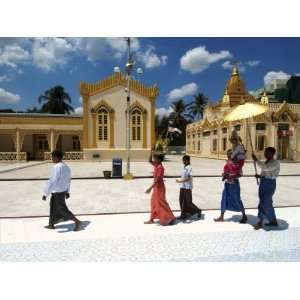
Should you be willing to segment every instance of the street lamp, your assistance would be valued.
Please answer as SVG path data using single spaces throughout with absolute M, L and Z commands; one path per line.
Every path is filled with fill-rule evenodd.
M 126 94 L 127 92 L 126 103 L 127 110 L 126 119 L 126 174 L 124 175 L 124 179 L 128 180 L 133 179 L 133 175 L 130 171 L 130 150 L 131 146 L 130 125 L 130 86 L 131 76 L 134 64 L 135 64 L 131 51 L 131 40 L 130 38 L 126 38 L 128 53 L 128 58 L 127 62 L 125 66 L 125 71 L 127 83 L 127 87 L 125 89 Z M 115 67 L 114 68 L 114 72 L 119 73 L 121 72 L 121 69 L 117 66 Z M 142 68 L 137 68 L 137 74 L 141 75 L 143 72 Z

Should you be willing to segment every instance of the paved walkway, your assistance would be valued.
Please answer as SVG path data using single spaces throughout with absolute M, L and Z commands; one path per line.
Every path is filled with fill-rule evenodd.
M 256 210 L 248 210 L 249 224 L 238 225 L 239 215 L 228 213 L 228 221 L 223 223 L 214 223 L 212 219 L 218 215 L 218 211 L 205 211 L 203 220 L 195 221 L 188 224 L 180 223 L 174 226 L 144 225 L 143 222 L 149 215 L 141 214 L 110 215 L 102 216 L 82 216 L 85 226 L 84 230 L 77 232 L 73 232 L 73 223 L 64 223 L 57 225 L 57 229 L 52 231 L 42 228 L 47 222 L 47 218 L 19 219 L 0 219 L 0 261 L 300 261 L 300 208 L 282 208 L 277 211 L 280 226 L 278 230 L 270 231 L 263 230 L 254 231 L 251 225 L 256 221 Z
M 18 171 L 22 169 L 30 168 L 34 166 L 37 166 L 47 164 L 47 162 L 43 161 L 32 161 L 28 162 L 0 162 L 0 174 L 5 173 Z M 6 178 L 8 174 L 4 174 L 3 177 L 1 177 L 3 175 L 0 175 L 0 179 L 1 178 Z M 30 170 L 29 173 L 31 172 Z M 18 174 L 17 172 L 16 174 Z
M 149 211 L 150 205 L 150 195 L 143 192 L 151 185 L 152 179 L 138 179 L 130 181 L 126 181 L 122 179 L 106 180 L 92 179 L 94 180 L 73 180 L 71 186 L 71 196 L 67 202 L 71 209 L 77 214 L 109 213 L 132 212 L 145 212 Z M 0 217 L 41 216 L 47 216 L 49 209 L 49 200 L 45 202 L 41 200 L 43 189 L 46 181 L 7 181 L 9 182 L 0 181 Z M 193 193 L 194 201 L 201 209 L 218 209 L 220 206 L 220 200 L 223 187 L 223 184 L 220 178 L 194 178 L 194 188 Z M 300 185 L 296 182 L 300 181 L 300 177 L 280 177 L 278 180 L 278 186 L 274 200 L 276 206 L 295 206 L 300 205 Z M 241 181 L 242 198 L 246 207 L 256 208 L 258 204 L 258 188 L 254 178 L 243 177 Z M 167 192 L 167 198 L 170 205 L 173 210 L 179 210 L 178 196 L 179 192 L 179 185 L 175 182 L 175 178 L 170 178 L 165 180 Z
M 112 162 L 73 162 L 67 162 L 71 169 L 72 177 L 76 178 L 89 177 L 103 177 L 103 170 L 112 170 Z M 52 167 L 52 163 L 46 163 L 34 166 L 37 162 L 29 162 L 27 164 L 31 167 L 3 173 L 0 173 L 0 179 L 15 178 L 48 178 Z M 193 175 L 211 175 L 218 176 L 222 173 L 224 162 L 224 160 L 208 159 L 204 159 L 192 157 Z M 182 167 L 181 156 L 175 155 L 169 155 L 164 163 L 166 174 L 167 175 L 175 176 L 180 174 Z M 131 167 L 132 173 L 136 176 L 152 176 L 152 168 L 148 162 L 132 162 Z M 296 174 L 300 175 L 300 163 L 281 162 L 281 174 Z M 254 173 L 253 162 L 246 162 L 244 168 L 244 175 L 253 175 Z M 125 170 L 125 163 L 123 163 L 123 173 Z M 15 164 L 11 164 L 11 168 L 13 169 Z M 26 165 L 26 162 L 21 165 Z M 0 165 L 0 171 L 1 169 L 1 163 Z

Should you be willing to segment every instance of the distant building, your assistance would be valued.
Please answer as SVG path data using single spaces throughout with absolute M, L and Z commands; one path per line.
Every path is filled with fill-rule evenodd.
M 224 116 L 234 107 L 245 102 L 253 102 L 265 104 L 269 107 L 268 111 L 264 114 L 250 119 L 249 122 L 252 138 L 252 142 L 259 157 L 263 158 L 263 151 L 266 146 L 274 146 L 277 150 L 277 157 L 280 159 L 287 159 L 295 161 L 300 161 L 300 104 L 292 104 L 285 101 L 281 103 L 271 102 L 266 91 L 263 91 L 260 99 L 256 99 L 253 95 L 248 93 L 244 83 L 239 74 L 238 69 L 234 67 L 230 78 L 226 86 L 223 98 L 216 104 L 211 104 L 206 106 L 203 119 L 188 125 L 186 137 L 187 141 L 186 146 L 186 151 L 191 155 L 201 157 L 225 159 L 227 150 L 231 147 L 229 140 L 230 133 L 235 128 L 239 133 L 247 150 L 247 159 L 251 159 L 251 153 L 250 142 L 246 132 L 246 121 L 224 122 Z M 276 86 L 284 83 L 276 82 Z
M 80 91 L 83 101 L 83 116 L 75 116 L 34 113 L 0 113 L 0 160 L 49 160 L 51 151 L 59 149 L 65 152 L 65 158 L 72 160 L 84 159 L 89 161 L 110 160 L 114 157 L 126 158 L 126 95 L 125 89 L 127 82 L 124 74 L 117 73 L 94 84 L 80 82 Z M 155 103 L 158 92 L 157 86 L 148 87 L 135 80 L 131 80 L 131 118 L 130 122 L 131 138 L 131 160 L 146 160 L 150 153 L 151 148 L 155 143 Z

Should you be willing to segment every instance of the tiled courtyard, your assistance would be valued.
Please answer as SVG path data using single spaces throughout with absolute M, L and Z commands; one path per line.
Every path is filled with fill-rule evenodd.
M 228 213 L 226 223 L 214 223 L 212 218 L 218 215 L 218 211 L 205 211 L 203 219 L 188 223 L 179 223 L 173 226 L 166 227 L 155 225 L 144 225 L 143 221 L 147 219 L 147 214 L 137 214 L 94 216 L 82 216 L 81 218 L 85 225 L 84 231 L 72 232 L 73 224 L 65 223 L 58 225 L 56 230 L 50 231 L 42 228 L 47 222 L 47 218 L 27 219 L 13 219 L 0 220 L 1 241 L 0 246 L 0 261 L 153 261 L 300 261 L 300 222 L 298 217 L 300 212 L 299 208 L 282 208 L 277 210 L 280 227 L 276 230 L 265 231 L 267 230 L 254 231 L 251 225 L 256 221 L 256 210 L 248 210 L 249 223 L 242 225 L 238 223 L 239 215 Z
M 143 193 L 152 182 L 152 178 L 141 178 L 130 181 L 119 179 L 108 180 L 104 179 L 75 179 L 85 177 L 97 177 L 102 176 L 102 170 L 111 168 L 111 163 L 105 163 L 71 162 L 70 165 L 74 179 L 71 185 L 71 197 L 68 201 L 70 208 L 77 214 L 145 212 L 149 211 L 149 195 Z M 0 217 L 35 216 L 48 216 L 49 205 L 41 200 L 42 192 L 46 180 L 14 181 L 4 181 L 8 178 L 13 179 L 35 178 L 46 179 L 49 175 L 52 166 L 51 162 L 7 172 L 0 173 Z M 220 200 L 223 184 L 219 176 L 222 171 L 224 161 L 193 158 L 193 175 L 206 175 L 218 177 L 194 177 L 194 202 L 203 209 L 219 209 Z M 295 206 L 300 205 L 300 187 L 298 183 L 300 177 L 290 176 L 283 176 L 278 179 L 278 187 L 275 198 L 275 206 Z M 246 208 L 256 208 L 258 199 L 256 180 L 252 177 L 242 177 L 241 182 L 242 197 Z M 167 198 L 173 210 L 179 210 L 178 197 L 179 187 L 174 178 L 166 178 Z M 181 164 L 179 156 L 169 156 L 165 163 L 166 175 L 175 176 L 180 174 Z M 132 169 L 135 176 L 151 176 L 152 169 L 149 163 L 132 163 Z M 300 174 L 300 163 L 281 163 L 282 174 Z M 253 175 L 253 163 L 246 163 L 244 175 Z
M 84 230 L 76 233 L 72 231 L 73 225 L 69 223 L 59 224 L 54 232 L 44 229 L 49 211 L 49 201 L 45 202 L 41 200 L 42 190 L 51 168 L 51 163 L 36 164 L 0 165 L 0 218 L 0 261 L 300 261 L 300 221 L 299 176 L 281 176 L 278 180 L 278 187 L 275 199 L 276 210 L 280 226 L 277 230 L 255 232 L 250 224 L 256 223 L 257 186 L 253 177 L 244 176 L 241 180 L 242 194 L 249 218 L 248 224 L 242 225 L 238 224 L 239 216 L 234 213 L 227 213 L 228 222 L 222 224 L 212 221 L 219 213 L 220 197 L 223 185 L 219 177 L 224 161 L 193 158 L 194 182 L 194 202 L 205 211 L 203 219 L 188 223 L 179 223 L 174 226 L 164 227 L 156 225 L 143 225 L 148 216 L 150 196 L 143 192 L 152 183 L 152 178 L 140 178 L 130 181 L 119 179 L 108 180 L 101 178 L 103 170 L 112 168 L 110 163 L 98 163 L 76 162 L 68 163 L 72 170 L 71 198 L 67 201 L 69 206 L 84 222 Z M 178 214 L 178 186 L 175 182 L 175 178 L 166 178 L 167 197 L 172 209 Z M 180 174 L 181 162 L 179 156 L 169 156 L 165 164 L 167 176 L 176 176 Z M 132 163 L 132 171 L 137 176 L 151 176 L 151 166 L 146 163 Z M 283 162 L 281 174 L 288 175 L 300 174 L 300 164 Z M 245 175 L 253 175 L 253 164 L 247 162 L 245 169 Z M 36 218 L 18 218 L 28 216 L 40 216 Z

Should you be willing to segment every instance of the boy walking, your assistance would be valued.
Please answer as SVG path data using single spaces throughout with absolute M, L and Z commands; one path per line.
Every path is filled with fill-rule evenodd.
M 71 175 L 70 168 L 62 161 L 63 155 L 62 151 L 56 150 L 52 152 L 52 160 L 55 165 L 54 165 L 51 176 L 48 181 L 45 187 L 43 195 L 42 200 L 46 200 L 47 196 L 51 194 L 50 205 L 50 210 L 49 225 L 44 227 L 50 229 L 55 229 L 54 225 L 60 222 L 71 220 L 75 222 L 75 226 L 74 231 L 80 230 L 81 223 L 73 214 L 68 208 L 64 199 L 68 199 L 70 197 L 69 193 L 70 187 Z
M 257 230 L 263 227 L 263 222 L 265 218 L 270 222 L 264 225 L 269 226 L 278 226 L 278 225 L 273 204 L 273 196 L 275 192 L 276 188 L 276 178 L 278 177 L 280 170 L 280 165 L 279 161 L 274 159 L 274 156 L 276 152 L 275 148 L 271 147 L 267 147 L 265 150 L 264 155 L 267 161 L 263 162 L 259 161 L 254 153 L 252 155 L 253 159 L 257 162 L 257 164 L 261 169 L 261 174 L 256 177 L 260 178 L 259 193 L 258 218 L 259 218 L 258 223 L 254 225 L 254 229 Z
M 182 159 L 184 167 L 183 165 L 183 167 L 181 179 L 177 179 L 176 182 L 181 184 L 180 185 L 180 190 L 179 201 L 181 210 L 181 214 L 179 218 L 180 219 L 184 220 L 193 216 L 198 217 L 196 218 L 201 218 L 201 209 L 198 208 L 192 201 L 192 190 L 193 186 L 192 173 L 192 168 L 190 162 L 190 156 L 186 155 Z

